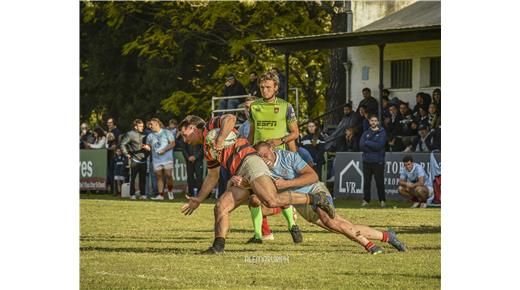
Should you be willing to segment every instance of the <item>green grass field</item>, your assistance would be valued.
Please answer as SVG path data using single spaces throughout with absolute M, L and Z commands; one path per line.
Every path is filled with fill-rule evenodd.
M 382 209 L 374 207 L 360 209 L 358 200 L 336 200 L 337 213 L 356 223 L 369 225 L 378 229 L 393 227 L 408 247 L 408 252 L 400 253 L 387 244 L 375 242 L 386 250 L 385 254 L 373 256 L 366 253 L 363 248 L 343 236 L 327 232 L 301 219 L 296 220 L 303 232 L 304 242 L 298 245 L 293 244 L 282 215 L 269 218 L 276 239 L 260 245 L 249 245 L 244 242 L 253 235 L 249 211 L 245 205 L 231 214 L 231 230 L 226 241 L 226 254 L 221 256 L 205 256 L 198 253 L 211 245 L 213 238 L 213 199 L 201 205 L 193 215 L 186 217 L 179 212 L 184 199 L 173 202 L 136 201 L 120 200 L 104 195 L 91 195 L 81 194 L 80 209 L 80 283 L 82 289 L 121 289 L 222 288 L 239 289 L 250 288 L 325 289 L 439 289 L 441 279 L 441 246 L 440 209 L 409 209 L 406 203 L 389 202 L 389 208 Z

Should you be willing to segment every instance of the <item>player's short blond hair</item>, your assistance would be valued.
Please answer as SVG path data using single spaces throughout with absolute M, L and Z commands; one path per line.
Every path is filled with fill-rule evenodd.
M 278 88 L 280 85 L 280 81 L 278 75 L 271 72 L 265 72 L 259 79 L 258 84 L 260 84 L 265 81 L 269 80 L 273 81 L 276 85 Z

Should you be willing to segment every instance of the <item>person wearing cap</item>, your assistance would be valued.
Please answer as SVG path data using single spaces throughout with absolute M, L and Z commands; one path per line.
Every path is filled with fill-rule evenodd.
M 233 74 L 230 74 L 225 77 L 225 87 L 222 96 L 226 97 L 229 96 L 235 96 L 246 95 L 247 93 L 243 85 L 237 80 Z M 236 109 L 241 101 L 240 99 L 223 99 L 225 100 L 220 100 L 219 105 L 219 109 Z

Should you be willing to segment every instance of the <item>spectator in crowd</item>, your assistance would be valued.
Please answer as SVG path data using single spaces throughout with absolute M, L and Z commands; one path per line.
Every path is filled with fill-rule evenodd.
M 361 124 L 362 120 L 358 114 L 352 110 L 352 104 L 349 102 L 344 105 L 344 116 L 334 131 L 328 135 L 325 139 L 325 151 L 331 151 L 333 146 L 337 150 L 342 147 L 345 130 L 350 127 L 355 128 L 359 128 L 358 132 L 361 131 Z
M 383 119 L 389 117 L 390 113 L 389 112 L 390 102 L 388 96 L 384 96 L 383 94 L 381 101 L 382 99 L 381 107 L 382 117 Z
M 403 143 L 400 138 L 395 138 L 397 137 L 390 133 L 388 133 L 388 141 L 386 145 L 385 151 L 388 152 L 402 152 L 404 149 L 405 151 L 405 146 Z
M 433 98 L 432 103 L 436 105 L 439 116 L 441 113 L 441 90 L 439 88 L 435 88 L 432 94 Z
M 414 152 L 414 147 L 412 142 L 410 138 L 403 138 L 402 141 L 405 149 L 401 152 L 408 153 Z
M 358 110 L 363 106 L 365 106 L 368 112 L 375 114 L 378 114 L 379 107 L 378 102 L 375 98 L 371 96 L 371 90 L 368 88 L 363 88 L 362 90 L 363 98 L 360 102 L 358 106 Z
M 440 116 L 438 112 L 437 107 L 434 103 L 431 103 L 428 109 L 428 126 L 433 129 L 434 129 L 438 128 L 440 121 Z
M 417 117 L 416 116 L 415 120 L 419 127 L 420 126 L 429 126 L 429 118 L 427 109 L 424 107 L 419 107 Z
M 202 185 L 203 179 L 203 144 L 193 145 L 185 144 L 183 154 L 186 160 L 188 188 L 188 191 L 191 196 L 195 196 L 200 189 Z
M 85 143 L 94 143 L 94 137 L 92 132 L 88 124 L 84 122 L 85 123 L 81 123 L 80 128 L 80 149 L 85 149 Z
M 173 157 L 172 150 L 175 145 L 175 140 L 170 130 L 164 129 L 161 121 L 156 118 L 151 118 L 151 126 L 152 132 L 147 137 L 146 142 L 151 153 L 153 169 L 157 179 L 158 195 L 151 199 L 158 200 L 164 200 L 165 191 L 165 180 L 166 182 L 167 193 L 169 199 L 174 199 L 173 192 L 173 178 L 172 174 L 173 166 Z
M 239 135 L 243 137 L 248 138 L 250 130 L 250 120 L 249 122 L 250 114 L 250 110 L 251 104 L 257 99 L 254 97 L 248 97 L 244 103 L 244 113 L 245 119 L 244 121 L 239 128 Z
M 105 135 L 105 131 L 99 126 L 95 126 L 93 133 L 94 141 L 93 143 L 84 142 L 85 148 L 90 149 L 106 149 L 107 140 Z
M 260 97 L 261 95 L 260 90 L 258 84 L 257 73 L 254 71 L 250 73 L 249 78 L 249 82 L 247 86 L 247 91 L 250 96 L 255 97 Z
M 177 125 L 178 127 L 178 123 L 176 119 L 170 119 L 168 128 L 171 132 L 174 137 L 175 141 L 177 141 L 178 130 Z
M 121 132 L 119 128 L 117 128 L 115 121 L 112 117 L 109 117 L 107 120 L 108 133 L 109 132 L 113 134 L 115 138 L 115 142 L 116 146 L 119 145 L 120 141 Z
M 106 146 L 107 150 L 107 162 L 108 166 L 107 182 L 109 186 L 108 187 L 108 192 L 113 192 L 115 188 L 114 177 L 114 162 L 112 162 L 114 158 L 116 153 L 115 152 L 117 147 L 116 142 L 115 135 L 111 132 L 106 133 L 107 142 Z
M 359 115 L 361 120 L 362 128 L 361 126 L 362 132 L 363 132 L 369 129 L 370 127 L 368 116 L 373 113 L 369 111 L 366 105 L 361 105 L 358 109 Z
M 416 96 L 416 104 L 413 110 L 413 113 L 414 117 L 418 117 L 419 115 L 419 109 L 422 108 L 428 108 L 428 107 L 431 102 L 431 97 L 430 95 L 423 92 L 419 92 Z
M 404 166 L 400 169 L 400 177 L 398 191 L 404 197 L 411 200 L 413 202 L 412 208 L 418 208 L 416 207 L 427 208 L 427 200 L 433 193 L 433 186 L 430 177 L 421 165 L 413 162 L 412 156 L 406 155 L 403 159 Z
M 415 147 L 415 152 L 431 152 L 430 147 L 432 139 L 431 135 L 429 134 L 429 130 L 428 126 L 421 125 L 420 127 L 419 125 L 418 132 L 419 138 L 417 139 L 417 143 Z
M 147 164 L 147 175 L 150 181 L 151 187 L 151 193 L 149 193 L 149 198 L 155 197 L 158 193 L 157 178 L 153 171 L 153 162 L 152 158 L 149 158 Z M 151 128 L 152 127 L 151 120 L 146 121 L 146 127 L 144 130 L 144 136 L 145 144 L 149 134 L 153 132 Z
M 279 87 L 276 95 L 285 100 L 287 100 L 285 82 L 286 77 L 280 72 L 278 68 L 275 67 L 270 70 L 271 73 L 276 75 L 277 76 L 278 76 L 279 83 Z
M 114 191 L 117 196 L 121 196 L 121 187 L 123 182 L 125 181 L 124 170 L 127 164 L 127 160 L 123 154 L 121 148 L 117 146 L 113 160 L 111 160 L 113 164 L 112 168 L 114 169 L 113 171 L 115 184 Z
M 247 93 L 243 85 L 237 80 L 233 74 L 228 74 L 225 79 L 225 87 L 223 92 L 223 96 L 233 96 L 246 95 Z M 223 99 L 225 100 L 220 100 L 219 105 L 219 109 L 236 109 L 240 103 L 239 99 Z
M 402 119 L 396 106 L 397 105 L 391 104 L 389 107 L 389 116 L 384 119 L 384 127 L 387 133 L 391 133 L 395 135 L 399 135 L 400 126 L 400 122 Z
M 346 129 L 345 130 L 345 138 L 341 141 L 343 141 L 342 146 L 337 150 L 340 152 L 359 152 L 359 140 L 356 135 L 355 132 L 355 128 L 351 127 Z
M 325 149 L 324 145 L 325 143 L 324 138 L 321 134 L 318 122 L 314 121 L 310 121 L 307 125 L 307 134 L 301 140 L 301 146 L 309 152 L 312 157 L 313 163 L 311 165 L 317 174 L 319 179 L 321 178 L 322 172 L 322 167 L 324 163 L 324 155 Z
M 366 206 L 369 204 L 371 197 L 371 187 L 372 175 L 374 175 L 375 180 L 381 207 L 386 207 L 385 203 L 386 199 L 384 185 L 385 146 L 387 141 L 387 137 L 384 128 L 380 127 L 378 117 L 373 114 L 369 116 L 370 127 L 368 130 L 364 131 L 361 137 L 359 146 L 362 152 L 364 184 L 364 198 L 361 206 Z
M 441 134 L 440 117 L 438 120 L 438 127 L 430 131 L 430 135 L 431 139 L 429 141 L 429 147 L 430 151 L 439 150 L 441 150 Z
M 122 152 L 127 158 L 130 165 L 130 198 L 136 200 L 135 192 L 136 194 L 135 183 L 137 176 L 139 176 L 139 183 L 138 183 L 141 196 L 141 199 L 146 199 L 145 193 L 147 166 L 147 158 L 149 154 L 150 147 L 143 142 L 144 137 L 143 133 L 144 129 L 144 125 L 143 121 L 139 119 L 135 119 L 133 122 L 133 129 L 125 134 L 122 138 L 120 146 Z

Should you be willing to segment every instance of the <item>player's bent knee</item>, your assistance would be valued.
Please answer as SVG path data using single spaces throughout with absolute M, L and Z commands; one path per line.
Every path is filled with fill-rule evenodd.
M 250 206 L 255 207 L 261 206 L 262 202 L 260 200 L 256 195 L 252 195 L 250 198 L 249 203 Z

